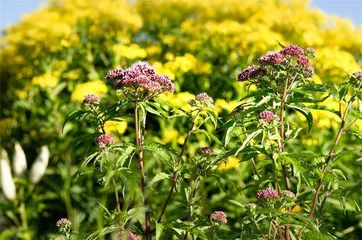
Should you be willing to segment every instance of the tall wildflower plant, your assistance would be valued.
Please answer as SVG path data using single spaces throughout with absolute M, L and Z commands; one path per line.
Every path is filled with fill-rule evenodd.
M 356 202 L 348 198 L 348 189 L 339 187 L 346 176 L 332 165 L 344 154 L 339 147 L 341 136 L 350 131 L 356 119 L 361 119 L 361 72 L 353 73 L 342 85 L 317 85 L 310 80 L 314 74 L 312 63 L 316 53 L 312 48 L 303 49 L 295 45 L 288 45 L 277 51 L 271 51 L 259 58 L 259 65 L 250 66 L 238 73 L 238 80 L 249 86 L 256 86 L 257 90 L 242 98 L 239 106 L 235 108 L 228 120 L 218 119 L 213 110 L 214 100 L 206 93 L 201 93 L 189 100 L 187 109 L 173 108 L 165 102 L 158 101 L 159 94 L 174 92 L 174 85 L 167 76 L 158 74 L 153 67 L 146 62 L 136 62 L 127 69 L 114 69 L 104 77 L 113 84 L 121 100 L 112 104 L 91 93 L 84 96 L 83 109 L 70 114 L 69 119 L 88 120 L 94 127 L 94 133 L 90 135 L 99 148 L 87 157 L 77 173 L 84 174 L 87 165 L 92 161 L 98 170 L 99 182 L 107 189 L 113 188 L 114 198 L 111 209 L 101 204 L 105 211 L 108 226 L 89 235 L 88 240 L 110 233 L 120 239 L 162 239 L 172 236 L 181 239 L 306 239 L 311 236 L 330 237 L 320 226 L 327 198 L 334 193 L 340 196 L 341 201 Z M 255 202 L 239 202 L 230 198 L 230 204 L 241 206 L 244 210 L 240 216 L 217 209 L 212 212 L 203 212 L 200 189 L 206 179 L 228 179 L 218 168 L 228 157 L 238 158 L 240 162 L 249 162 L 253 169 L 247 188 L 253 189 Z M 308 134 L 313 125 L 312 108 L 332 112 L 340 118 L 340 125 L 329 151 L 324 155 L 307 151 L 295 152 L 292 146 L 302 130 Z M 176 150 L 158 141 L 150 141 L 147 135 L 148 124 L 154 124 L 154 116 L 167 122 L 170 118 L 182 118 L 188 120 L 185 135 Z M 132 115 L 133 127 L 127 130 L 135 138 L 128 143 L 105 133 L 105 123 L 110 120 L 126 119 Z M 339 111 L 332 110 L 319 104 L 332 96 L 338 98 L 340 105 Z M 205 135 L 210 142 L 210 146 L 190 146 L 190 138 Z M 214 134 L 219 122 L 223 125 L 217 132 L 218 136 L 222 135 L 221 140 Z M 244 187 L 235 185 L 241 195 Z M 295 120 L 304 115 L 305 122 Z M 153 171 L 156 164 L 161 171 Z M 173 201 L 178 201 L 178 210 L 175 205 Z
M 339 160 L 343 152 L 338 148 L 342 135 L 349 131 L 356 120 L 361 118 L 361 83 L 360 72 L 353 73 L 346 82 L 340 85 L 318 85 L 310 80 L 314 74 L 312 63 L 316 53 L 312 48 L 303 49 L 295 45 L 284 46 L 281 51 L 271 51 L 258 59 L 260 64 L 247 67 L 239 73 L 238 80 L 245 83 L 249 86 L 254 85 L 259 89 L 240 99 L 241 103 L 233 112 L 233 118 L 225 124 L 226 132 L 224 139 L 224 147 L 229 147 L 229 153 L 239 157 L 241 161 L 251 161 L 254 171 L 254 176 L 256 191 L 256 202 L 246 205 L 247 212 L 240 222 L 241 228 L 240 239 L 301 239 L 318 236 L 328 238 L 328 233 L 322 233 L 321 222 L 327 198 L 334 192 L 340 195 L 341 202 L 346 201 L 346 190 L 339 187 L 341 180 L 345 178 L 341 171 L 333 167 L 333 163 Z M 295 152 L 291 146 L 305 125 L 298 126 L 294 120 L 297 113 L 306 118 L 307 134 L 312 127 L 313 121 L 311 109 L 321 109 L 332 112 L 340 118 L 340 125 L 332 145 L 328 146 L 330 150 L 324 156 L 311 152 Z M 339 101 L 340 107 L 338 112 L 318 104 L 327 99 L 335 96 Z M 301 205 L 305 209 L 301 212 L 297 210 Z M 235 135 L 241 131 L 242 137 Z M 240 144 L 234 142 L 241 138 Z M 307 228 L 309 233 L 303 235 Z
M 200 148 L 194 156 L 186 156 L 189 139 L 194 134 L 207 134 L 210 138 L 212 134 L 205 131 L 202 126 L 210 122 L 214 128 L 219 121 L 213 111 L 213 99 L 205 93 L 200 93 L 193 99 L 189 99 L 189 111 L 178 109 L 171 109 L 165 102 L 163 106 L 157 101 L 157 96 L 166 92 L 174 93 L 174 85 L 168 76 L 157 74 L 154 68 L 146 62 L 136 62 L 127 69 L 116 69 L 109 72 L 105 78 L 111 81 L 122 100 L 112 105 L 108 103 L 102 105 L 102 100 L 97 96 L 91 93 L 85 95 L 83 102 L 84 109 L 70 114 L 69 119 L 82 119 L 87 118 L 94 127 L 95 131 L 93 135 L 98 146 L 99 150 L 87 157 L 79 170 L 79 174 L 83 173 L 86 165 L 92 161 L 96 164 L 102 175 L 100 182 L 106 186 L 112 185 L 114 189 L 115 203 L 114 210 L 106 210 L 112 220 L 110 227 L 111 231 L 118 232 L 117 238 L 142 239 L 138 236 L 143 236 L 143 239 L 151 239 L 155 234 L 159 237 L 163 228 L 163 221 L 168 212 L 168 207 L 177 188 L 182 182 L 185 172 L 180 179 L 181 172 L 185 170 L 184 162 L 187 160 L 192 162 L 198 172 L 189 172 L 193 176 L 193 181 L 187 189 L 187 203 L 185 207 L 185 220 L 190 222 L 193 217 L 192 209 L 200 181 L 212 168 L 216 168 L 218 162 L 216 158 L 217 154 L 209 147 L 205 146 Z M 157 142 L 147 142 L 147 119 L 149 114 L 165 119 L 179 117 L 186 118 L 189 123 L 188 130 L 179 151 Z M 107 120 L 117 120 L 120 116 L 132 114 L 134 125 L 132 129 L 134 133 L 134 142 L 123 142 L 106 134 L 104 125 Z M 152 208 L 152 196 L 151 192 L 155 192 L 154 185 L 159 182 L 168 178 L 169 182 L 162 205 L 157 209 Z M 148 164 L 152 164 L 150 158 L 154 158 L 158 164 L 165 164 L 167 171 L 154 174 Z M 188 234 L 187 228 L 181 228 L 181 234 L 187 238 Z M 89 236 L 91 238 L 103 233 L 102 229 Z

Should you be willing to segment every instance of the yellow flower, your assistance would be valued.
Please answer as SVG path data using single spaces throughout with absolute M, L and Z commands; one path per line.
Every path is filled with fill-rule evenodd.
M 259 153 L 256 158 L 256 160 L 261 161 L 266 159 L 266 158 L 265 154 L 261 154 Z
M 70 71 L 66 73 L 64 73 L 62 74 L 63 78 L 65 78 L 71 80 L 75 80 L 79 79 L 80 75 L 78 71 L 76 70 L 72 70 L 74 71 Z
M 178 107 L 183 109 L 185 110 L 190 109 L 190 107 L 188 103 L 189 100 L 195 98 L 195 95 L 192 94 L 188 92 L 180 92 L 182 93 L 174 94 L 167 93 L 160 96 L 160 99 L 165 101 L 169 102 L 170 105 L 174 107 Z
M 238 101 L 233 101 L 227 102 L 226 100 L 222 99 L 217 99 L 215 102 L 215 111 L 219 114 L 222 110 L 226 110 L 229 114 L 230 113 L 240 104 Z
M 162 50 L 160 46 L 156 45 L 152 45 L 146 48 L 146 50 L 147 54 L 151 56 L 158 55 L 162 52 Z
M 55 76 L 55 73 L 51 72 L 48 72 L 42 75 L 38 76 L 37 76 L 32 79 L 32 84 L 34 85 L 38 85 L 43 88 L 49 87 L 50 88 L 54 87 L 58 84 L 59 80 L 59 77 Z
M 114 51 L 117 56 L 121 58 L 122 57 L 124 57 L 130 59 L 134 59 L 143 58 L 147 57 L 147 52 L 137 44 L 131 44 L 127 46 L 125 45 L 114 45 L 113 48 Z
M 335 47 L 336 48 L 328 48 L 316 49 L 317 54 L 315 60 L 315 65 L 318 73 L 323 80 L 327 82 L 341 82 L 346 78 L 346 73 L 352 73 L 361 68 L 357 63 L 354 57 L 351 53 L 339 49 Z
M 168 143 L 172 142 L 176 139 L 178 138 L 179 132 L 177 130 L 173 129 L 165 129 L 163 132 L 162 140 L 164 143 Z
M 155 69 L 157 73 L 169 76 L 172 80 L 175 80 L 176 79 L 175 72 L 166 66 L 164 65 L 160 62 L 153 62 L 152 65 Z
M 111 135 L 113 133 L 123 134 L 126 131 L 127 127 L 128 126 L 126 121 L 123 120 L 125 119 L 119 118 L 118 121 L 106 121 L 105 125 L 104 123 L 104 129 L 105 127 L 106 134 Z
M 292 212 L 297 213 L 303 211 L 303 207 L 299 206 L 301 205 L 296 205 L 296 206 L 292 208 Z
M 237 168 L 239 165 L 239 159 L 235 157 L 229 157 L 226 162 L 225 164 L 225 162 L 221 162 L 218 167 L 218 170 L 228 170 L 233 168 Z
M 5 135 L 9 133 L 10 129 L 11 129 L 13 124 L 14 124 L 14 120 L 11 118 L 4 118 L 0 120 L 0 137 L 4 137 Z
M 27 98 L 28 96 L 28 92 L 25 90 L 16 90 L 16 94 L 19 98 L 20 99 L 22 100 Z
M 304 145 L 310 146 L 314 146 L 318 144 L 318 140 L 316 139 L 309 138 L 307 139 L 303 139 L 302 142 Z
M 108 92 L 108 89 L 106 85 L 100 80 L 95 80 L 97 81 L 93 81 L 82 83 L 77 85 L 71 97 L 72 101 L 81 102 L 83 101 L 85 95 L 91 93 L 95 94 L 95 95 L 99 96 Z

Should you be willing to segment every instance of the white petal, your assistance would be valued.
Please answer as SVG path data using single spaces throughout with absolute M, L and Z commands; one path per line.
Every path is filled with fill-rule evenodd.
M 10 200 L 14 200 L 16 196 L 16 190 L 15 186 L 11 173 L 10 165 L 9 163 L 8 156 L 5 150 L 1 149 L 0 165 L 1 179 L 1 185 L 5 196 Z
M 19 177 L 20 176 L 26 171 L 27 167 L 26 156 L 20 144 L 16 142 L 15 146 L 15 150 L 13 158 L 13 167 L 15 175 Z
M 43 146 L 40 153 L 37 157 L 31 168 L 30 177 L 31 182 L 34 183 L 38 183 L 42 178 L 45 173 L 48 163 L 50 154 L 49 150 L 47 146 Z

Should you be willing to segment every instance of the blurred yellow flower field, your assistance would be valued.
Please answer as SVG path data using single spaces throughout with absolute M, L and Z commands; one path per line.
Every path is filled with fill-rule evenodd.
M 3 31 L 0 43 L 0 99 L 1 103 L 0 122 L 0 147 L 13 155 L 13 146 L 18 142 L 24 149 L 28 163 L 34 163 L 46 144 L 49 149 L 49 162 L 43 172 L 44 179 L 28 188 L 25 179 L 30 173 L 14 177 L 18 199 L 12 203 L 0 194 L 0 230 L 0 239 L 56 239 L 54 228 L 55 220 L 66 216 L 72 220 L 72 230 L 81 236 L 90 236 L 92 232 L 99 231 L 110 222 L 131 213 L 138 217 L 148 210 L 133 211 L 144 199 L 141 190 L 128 186 L 137 186 L 139 179 L 138 173 L 123 169 L 121 173 L 110 171 L 110 175 L 127 179 L 127 184 L 117 186 L 116 193 L 130 192 L 120 204 L 130 212 L 106 211 L 104 207 L 115 206 L 113 184 L 110 179 L 83 165 L 84 156 L 94 150 L 98 133 L 93 126 L 101 121 L 104 126 L 104 133 L 121 140 L 116 150 L 132 157 L 135 152 L 119 148 L 126 142 L 135 143 L 134 123 L 132 110 L 122 108 L 126 97 L 120 94 L 124 89 L 113 89 L 119 82 L 104 78 L 110 69 L 126 69 L 137 61 L 148 61 L 158 74 L 169 76 L 176 90 L 162 94 L 148 106 L 141 106 L 141 117 L 147 110 L 147 137 L 138 141 L 163 143 L 165 147 L 159 149 L 159 156 L 143 148 L 143 154 L 152 160 L 144 166 L 151 174 L 145 178 L 150 181 L 146 188 L 152 195 L 164 200 L 166 194 L 154 190 L 159 186 L 163 187 L 178 169 L 172 163 L 183 160 L 188 164 L 201 160 L 193 157 L 201 147 L 213 147 L 218 154 L 227 152 L 227 139 L 232 148 L 241 149 L 241 153 L 231 153 L 216 162 L 213 175 L 222 174 L 228 181 L 210 178 L 201 188 L 202 207 L 196 209 L 196 215 L 179 217 L 183 221 L 205 215 L 203 211 L 217 211 L 220 205 L 234 219 L 233 226 L 223 226 L 224 231 L 243 226 L 241 217 L 247 202 L 255 201 L 255 193 L 247 183 L 259 177 L 254 175 L 255 168 L 272 169 L 274 163 L 270 161 L 273 157 L 260 150 L 261 145 L 272 150 L 282 145 L 280 135 L 267 136 L 267 127 L 258 133 L 259 138 L 248 141 L 242 134 L 245 129 L 236 124 L 233 133 L 224 137 L 242 103 L 243 117 L 257 120 L 249 125 L 259 129 L 264 126 L 247 104 L 254 98 L 240 100 L 248 94 L 263 95 L 258 85 L 238 81 L 238 73 L 248 66 L 258 64 L 258 58 L 273 50 L 280 50 L 283 45 L 295 44 L 304 48 L 314 48 L 317 56 L 311 61 L 315 74 L 310 82 L 337 89 L 353 73 L 362 69 L 362 26 L 355 26 L 349 20 L 327 14 L 311 6 L 310 0 L 141 0 L 49 0 Z M 351 115 L 346 121 L 344 127 L 354 124 L 341 138 L 341 146 L 335 149 L 336 159 L 341 152 L 347 154 L 337 160 L 337 171 L 319 172 L 308 183 L 308 188 L 302 189 L 299 182 L 305 179 L 299 175 L 291 180 L 302 199 L 310 197 L 317 185 L 317 178 L 344 178 L 349 181 L 338 186 L 331 182 L 325 192 L 325 204 L 333 206 L 333 211 L 327 213 L 319 208 L 316 217 L 327 217 L 320 230 L 334 225 L 333 235 L 349 240 L 356 239 L 361 232 L 362 218 L 358 211 L 351 210 L 353 202 L 343 199 L 345 206 L 333 204 L 337 200 L 328 197 L 329 192 L 353 196 L 360 201 L 360 189 L 347 193 L 342 190 L 360 183 L 361 177 L 361 143 L 362 120 L 359 111 L 361 98 L 351 108 Z M 311 109 L 307 112 L 298 111 L 293 102 L 286 102 L 291 106 L 285 114 L 289 122 L 284 131 L 295 136 L 284 143 L 296 153 L 312 150 L 318 156 L 327 156 L 342 121 L 339 115 L 346 110 L 347 104 L 335 97 L 344 92 L 329 92 L 321 96 L 317 88 L 312 96 L 327 97 L 318 105 L 329 110 L 311 108 L 318 103 L 311 101 L 304 104 Z M 196 107 L 188 103 L 200 93 L 206 93 L 215 100 L 209 111 L 200 111 L 200 118 L 189 124 L 185 119 L 197 113 L 190 111 Z M 88 109 L 81 106 L 85 96 L 92 93 L 96 103 L 89 116 L 74 116 L 75 109 Z M 166 155 L 164 150 L 169 148 L 182 149 L 185 139 L 189 141 L 183 157 L 161 162 Z M 296 214 L 310 211 L 309 207 L 296 202 L 282 208 L 284 213 Z M 179 192 L 171 211 L 186 204 L 181 181 L 174 185 Z M 249 151 L 254 151 L 255 166 L 241 157 Z M 309 176 L 310 169 L 304 169 L 300 164 L 289 168 L 290 172 L 300 171 Z M 109 161 L 115 165 L 125 163 L 125 157 L 113 158 Z M 97 113 L 98 109 L 120 117 L 109 118 Z M 321 159 L 311 154 L 308 163 L 322 163 Z M 310 95 L 295 91 L 293 96 L 309 99 Z M 273 178 L 262 182 L 257 182 L 254 187 L 272 183 Z M 192 174 L 185 171 L 187 181 L 193 183 Z M 276 110 L 279 106 L 276 101 L 268 99 Z M 210 111 L 218 119 L 214 122 L 210 121 Z M 189 222 L 175 231 L 182 233 Z M 121 222 L 116 227 L 129 231 Z M 194 129 L 196 134 L 188 135 L 187 129 Z M 314 121 L 310 130 L 306 119 Z M 250 149 L 242 145 L 238 141 L 247 142 Z M 306 127 L 297 131 L 291 131 L 297 126 Z M 92 114 L 95 121 L 85 122 Z M 157 224 L 156 228 L 164 229 L 166 225 Z M 139 99 L 135 98 L 131 105 L 138 104 Z M 101 101 L 106 110 L 97 105 Z M 145 89 L 139 86 L 137 94 Z M 103 183 L 109 188 L 100 188 Z M 240 205 L 231 204 L 231 199 Z M 209 193 L 215 194 L 208 200 Z M 258 112 L 271 109 L 257 109 Z M 160 202 L 150 202 L 158 206 Z M 136 163 L 129 161 L 128 166 Z M 100 239 L 109 239 L 101 235 Z M 85 169 L 86 174 L 79 174 Z M 216 189 L 220 185 L 223 190 Z

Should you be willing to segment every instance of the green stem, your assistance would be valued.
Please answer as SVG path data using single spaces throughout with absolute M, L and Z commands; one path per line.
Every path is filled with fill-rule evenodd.
M 148 199 L 146 196 L 145 190 L 146 186 L 144 168 L 143 154 L 143 150 L 141 149 L 140 149 L 144 144 L 145 127 L 146 123 L 146 116 L 143 117 L 142 122 L 142 127 L 139 120 L 139 106 L 137 101 L 135 104 L 135 108 L 134 112 L 135 116 L 135 124 L 136 144 L 139 149 L 138 152 L 137 156 L 140 172 L 141 178 L 140 183 L 144 199 L 144 206 L 147 210 L 146 209 L 145 216 L 145 238 L 146 240 L 150 239 L 151 229 L 150 214 L 150 210 L 148 209 L 149 205 Z
M 29 231 L 27 219 L 26 210 L 24 201 L 21 201 L 19 208 L 19 210 L 21 218 L 22 223 L 22 227 L 25 233 L 24 239 L 29 240 L 31 240 L 31 237 Z
M 159 217 L 157 222 L 159 223 L 161 222 L 165 212 L 166 208 L 167 207 L 172 195 L 177 182 L 178 176 L 178 168 L 180 167 L 184 153 L 185 153 L 187 142 L 193 130 L 195 123 L 195 121 L 200 111 L 198 111 L 194 118 L 193 117 L 191 125 L 188 131 L 181 150 L 176 166 L 176 167 L 173 174 L 171 187 L 169 191 L 168 195 L 165 202 L 163 206 Z
M 201 178 L 200 174 L 197 178 L 193 187 L 193 189 L 190 200 L 188 212 L 187 220 L 190 220 L 191 216 L 192 204 L 191 206 L 193 198 L 195 197 L 196 193 L 197 190 L 201 180 Z M 186 240 L 188 236 L 188 231 L 186 231 L 184 238 Z

